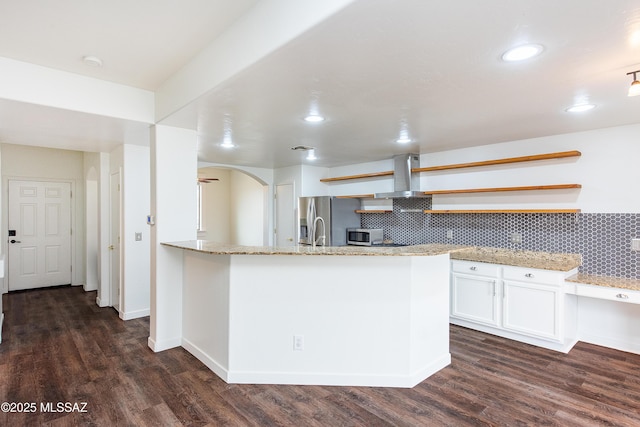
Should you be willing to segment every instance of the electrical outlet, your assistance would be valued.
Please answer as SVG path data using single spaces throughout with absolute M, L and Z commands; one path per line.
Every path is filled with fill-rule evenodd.
M 511 233 L 509 238 L 511 243 L 522 243 L 522 234 L 520 233 Z
M 640 239 L 636 238 L 632 239 L 631 240 L 631 250 L 634 251 L 640 251 Z
M 294 335 L 293 338 L 293 350 L 296 351 L 303 351 L 304 349 L 304 336 L 302 335 Z
M 453 230 L 447 230 L 446 235 L 447 239 L 453 239 Z

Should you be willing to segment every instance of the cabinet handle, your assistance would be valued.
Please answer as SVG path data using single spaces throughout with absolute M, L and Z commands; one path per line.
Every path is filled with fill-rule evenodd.
M 620 299 L 627 299 L 630 297 L 626 294 L 625 294 L 619 293 L 621 294 L 617 294 L 616 297 Z
M 477 267 L 476 266 L 472 266 L 471 265 L 470 270 L 475 271 L 477 270 Z
M 526 273 L 528 274 L 525 274 L 525 277 L 529 278 L 533 278 L 535 277 L 534 274 L 530 273 Z

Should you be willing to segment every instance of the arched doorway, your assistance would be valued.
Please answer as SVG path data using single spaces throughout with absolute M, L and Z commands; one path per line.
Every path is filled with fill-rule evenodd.
M 199 201 L 199 223 L 198 238 L 226 244 L 256 246 L 265 245 L 267 217 L 266 200 L 267 188 L 266 184 L 244 172 L 234 169 L 215 167 L 203 167 L 198 169 Z

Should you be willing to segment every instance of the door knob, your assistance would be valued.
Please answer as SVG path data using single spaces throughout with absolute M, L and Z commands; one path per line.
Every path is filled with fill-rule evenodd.
M 11 242 L 10 243 L 20 243 L 22 242 L 14 239 L 13 239 L 9 241 Z

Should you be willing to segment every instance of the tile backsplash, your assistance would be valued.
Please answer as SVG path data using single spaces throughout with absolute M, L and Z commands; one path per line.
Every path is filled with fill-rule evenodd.
M 384 214 L 361 214 L 361 223 L 364 228 L 384 228 L 386 238 L 402 244 L 447 243 L 507 248 L 525 250 L 583 254 L 583 265 L 579 268 L 582 273 L 640 279 L 640 252 L 631 252 L 631 238 L 640 238 L 640 214 L 622 213 L 532 214 L 511 213 L 475 214 L 423 214 L 423 210 L 431 208 L 431 199 L 394 199 L 393 212 Z M 514 233 L 521 235 L 521 243 L 513 243 L 510 236 Z M 451 238 L 447 237 L 449 231 Z

